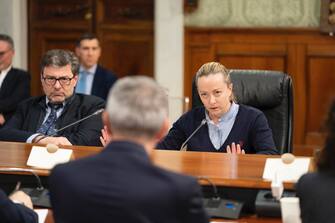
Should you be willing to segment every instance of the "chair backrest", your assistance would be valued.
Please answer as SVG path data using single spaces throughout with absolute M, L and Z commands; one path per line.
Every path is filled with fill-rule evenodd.
M 290 76 L 282 72 L 275 71 L 255 70 L 248 70 L 232 69 L 230 72 L 231 79 L 233 83 L 233 91 L 238 103 L 248 105 L 260 109 L 264 113 L 268 120 L 269 125 L 272 130 L 275 144 L 279 152 L 282 153 L 291 152 L 292 148 L 293 115 L 293 91 L 292 80 Z M 195 82 L 193 79 L 192 88 L 192 108 L 202 105 L 201 101 L 196 88 Z

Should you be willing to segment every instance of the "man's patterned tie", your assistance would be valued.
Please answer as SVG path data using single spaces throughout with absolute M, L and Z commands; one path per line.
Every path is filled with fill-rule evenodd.
M 37 131 L 37 133 L 41 133 L 45 135 L 51 135 L 55 133 L 56 132 L 55 127 L 55 123 L 57 119 L 57 110 L 58 110 L 64 105 L 60 104 L 54 104 L 48 103 L 48 107 L 52 110 L 51 111 L 45 122 L 43 123 Z

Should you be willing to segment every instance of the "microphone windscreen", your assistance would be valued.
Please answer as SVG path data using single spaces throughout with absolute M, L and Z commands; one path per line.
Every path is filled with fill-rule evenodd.
M 283 155 L 282 153 L 281 159 L 284 164 L 290 164 L 294 162 L 295 158 L 295 156 L 293 154 L 289 153 L 284 153 Z
M 57 145 L 50 143 L 48 144 L 47 144 L 46 148 L 49 153 L 53 153 L 57 152 L 57 151 L 59 147 Z

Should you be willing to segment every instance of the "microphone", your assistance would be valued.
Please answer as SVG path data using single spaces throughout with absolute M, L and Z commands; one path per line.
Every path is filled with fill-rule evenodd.
M 271 190 L 272 198 L 273 196 L 276 200 L 280 200 L 280 199 L 282 196 L 284 189 L 283 183 L 281 179 L 278 178 L 277 173 L 276 171 L 275 176 L 271 183 Z
M 243 206 L 243 202 L 235 201 L 237 200 L 232 200 L 224 199 L 220 197 L 216 186 L 210 179 L 206 177 L 200 176 L 201 177 L 197 177 L 198 181 L 207 181 L 210 185 L 210 187 L 212 187 L 214 195 L 209 198 L 203 198 L 204 206 L 207 213 L 210 218 L 221 218 L 238 219 L 240 216 L 241 211 Z
M 58 145 L 57 145 L 50 143 L 46 145 L 46 148 L 49 153 L 53 153 L 57 152 L 59 148 Z
M 100 109 L 91 114 L 87 116 L 86 116 L 83 118 L 69 124 L 59 129 L 56 129 L 56 130 L 53 134 L 49 135 L 48 134 L 41 137 L 33 143 L 37 143 L 43 139 L 50 136 L 52 137 L 57 135 L 57 133 L 66 129 L 83 121 L 99 114 L 103 112 L 104 110 L 105 109 Z
M 269 178 L 265 179 L 271 179 L 271 191 L 267 190 L 259 190 L 256 197 L 255 204 L 255 208 L 257 216 L 274 217 L 280 217 L 281 215 L 280 199 L 283 197 L 297 197 L 295 192 L 285 190 L 283 182 L 283 172 L 281 168 L 271 171 L 274 175 Z M 290 153 L 281 154 L 280 163 L 276 164 L 281 166 L 292 165 L 295 161 L 295 156 Z
M 291 153 L 284 153 L 283 155 L 282 153 L 281 159 L 284 164 L 290 164 L 294 162 L 295 158 L 295 156 Z
M 271 190 L 272 196 L 279 201 L 282 196 L 284 189 L 282 178 L 281 180 L 278 176 L 277 170 L 274 175 L 274 178 L 271 183 Z M 288 165 L 294 162 L 295 158 L 295 157 L 293 154 L 289 153 L 285 153 L 281 155 L 281 160 L 284 164 Z
M 180 151 L 186 151 L 187 149 L 187 144 L 188 142 L 203 125 L 207 123 L 206 119 L 203 119 L 200 124 L 192 133 L 184 142 L 181 146 L 180 149 Z
M 55 133 L 54 133 L 48 136 L 53 136 L 57 135 L 57 133 L 66 129 L 83 121 L 92 117 L 93 116 L 97 115 L 103 112 L 104 110 L 105 109 L 100 109 L 91 114 L 85 117 L 67 125 L 61 128 L 56 130 Z

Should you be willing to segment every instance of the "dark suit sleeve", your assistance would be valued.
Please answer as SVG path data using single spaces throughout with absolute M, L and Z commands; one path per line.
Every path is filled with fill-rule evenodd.
M 113 86 L 117 79 L 117 77 L 115 74 L 108 70 L 98 65 L 97 68 L 94 78 L 93 83 L 91 94 L 99 97 L 105 100 L 107 100 L 108 94 L 112 86 Z
M 29 137 L 35 133 L 34 131 L 23 130 L 23 124 L 24 122 L 27 118 L 27 113 L 29 109 L 31 109 L 26 102 L 23 102 L 19 104 L 19 105 L 13 116 L 5 123 L 4 127 L 0 129 L 0 140 L 4 141 L 25 142 Z
M 13 203 L 1 189 L 0 192 L 0 221 L 3 223 L 36 223 L 38 222 L 38 218 L 36 213 L 30 209 L 22 205 Z
M 106 101 L 110 90 L 117 80 L 117 79 L 116 75 L 111 72 L 109 72 L 105 75 L 107 76 L 106 79 L 106 83 L 104 83 L 105 86 L 103 90 L 103 96 L 102 98 Z
M 59 215 L 62 213 L 61 208 L 64 212 L 71 211 L 66 207 L 61 205 L 64 200 L 66 195 L 66 191 L 61 192 L 63 191 L 61 190 L 67 190 L 63 188 L 65 187 L 63 186 L 67 185 L 68 178 L 63 174 L 64 172 L 62 167 L 62 163 L 54 167 L 51 172 L 48 180 L 50 193 L 50 201 L 52 205 L 53 209 L 53 216 L 55 220 L 55 222 L 61 222 L 62 217 Z
M 13 112 L 16 108 L 17 105 L 24 99 L 28 98 L 30 95 L 30 78 L 29 74 L 23 71 L 16 70 L 15 73 L 10 73 L 11 71 L 6 75 L 14 75 L 16 76 L 12 78 L 8 77 L 8 81 L 6 81 L 7 77 L 6 78 L 2 84 L 7 86 L 1 86 L 5 88 L 6 88 L 6 96 L 0 98 L 0 113 L 4 113 Z
M 180 209 L 182 212 L 182 222 L 187 223 L 208 223 L 209 219 L 203 205 L 203 202 L 201 190 L 199 184 L 193 179 L 189 181 L 182 187 L 184 191 L 180 191 L 180 195 L 182 200 L 180 203 L 184 204 Z
M 269 126 L 266 118 L 264 114 L 260 113 L 255 119 L 253 125 L 249 131 L 251 131 L 251 138 L 253 146 L 256 150 L 257 155 L 258 154 L 270 154 L 268 155 L 274 154 L 278 154 L 278 152 L 275 146 L 273 138 L 272 131 Z
M 297 197 L 299 197 L 300 202 L 301 215 L 302 219 L 304 219 L 307 223 L 308 217 L 308 213 L 314 205 L 314 200 L 310 199 L 308 199 L 308 193 L 305 192 L 309 190 L 309 187 L 308 182 L 306 186 L 306 175 L 304 175 L 301 177 L 300 178 L 295 186 L 296 192 Z
M 186 139 L 186 135 L 184 130 L 182 126 L 187 126 L 187 125 L 182 117 L 176 121 L 171 128 L 166 136 L 157 144 L 156 148 L 159 149 L 174 150 L 178 150 Z
M 101 130 L 103 126 L 101 115 L 102 114 L 98 114 L 81 122 L 81 123 L 76 125 L 72 128 L 67 129 L 63 134 L 61 131 L 60 136 L 66 137 L 73 145 L 96 146 L 102 146 L 99 138 L 101 134 Z M 80 109 L 85 110 L 85 112 L 81 118 L 88 115 L 92 114 L 98 110 L 104 108 L 105 104 L 103 100 L 96 97 L 90 96 L 86 97 L 91 99 L 82 104 Z M 76 112 L 77 108 L 73 108 L 66 113 Z M 70 120 L 67 124 L 68 124 L 76 120 Z

